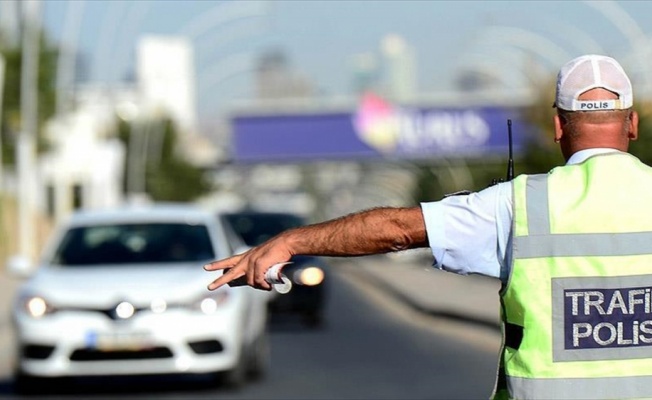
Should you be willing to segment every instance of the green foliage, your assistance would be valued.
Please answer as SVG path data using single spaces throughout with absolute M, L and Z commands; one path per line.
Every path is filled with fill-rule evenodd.
M 639 135 L 638 140 L 630 142 L 630 152 L 648 165 L 652 166 L 652 104 L 641 102 L 636 108 L 639 115 Z
M 2 155 L 4 164 L 13 165 L 15 161 L 15 150 L 16 140 L 21 128 L 21 81 L 22 49 L 0 45 L 0 52 L 5 60 L 5 74 L 2 107 L 2 126 L 0 126 L 0 132 L 2 143 Z M 56 70 L 58 51 L 47 43 L 45 36 L 41 36 L 38 75 L 38 120 L 39 131 L 37 135 L 37 151 L 42 152 L 47 150 L 47 144 L 42 133 L 42 126 L 54 113 L 55 109 L 56 87 Z
M 564 164 L 564 160 L 559 148 L 559 144 L 554 143 L 554 131 L 553 118 L 557 110 L 552 106 L 554 102 L 556 82 L 553 76 L 551 79 L 542 83 L 537 92 L 537 98 L 532 105 L 524 109 L 524 120 L 535 128 L 536 131 L 534 136 L 529 138 L 524 149 L 523 156 L 519 161 L 517 174 L 526 173 L 530 174 L 547 172 L 557 166 Z
M 439 200 L 448 194 L 463 190 L 478 191 L 490 186 L 494 180 L 505 179 L 507 170 L 507 156 L 503 159 L 489 159 L 469 160 L 457 166 L 430 165 L 426 163 L 419 164 L 417 170 L 417 181 L 413 198 L 415 202 L 422 202 L 435 201 Z M 466 169 L 465 173 L 470 177 L 469 182 L 469 186 L 461 187 L 457 186 L 451 179 L 451 168 Z
M 438 176 L 431 167 L 421 165 L 418 167 L 417 178 L 417 182 L 414 195 L 413 196 L 414 200 L 418 203 L 427 201 L 431 201 L 439 199 L 443 197 L 445 193 L 439 181 Z
M 178 147 L 178 135 L 173 124 L 169 119 L 155 121 L 148 121 L 143 130 L 134 131 L 134 134 L 147 134 L 150 138 L 146 141 L 147 145 L 144 150 L 130 149 L 132 131 L 131 126 L 123 121 L 118 124 L 118 136 L 127 149 L 127 155 L 125 161 L 125 176 L 123 182 L 123 189 L 127 192 L 127 184 L 129 152 L 136 151 L 140 154 L 146 154 L 145 190 L 152 200 L 159 201 L 190 202 L 201 196 L 210 192 L 213 188 L 206 176 L 206 171 L 191 164 L 181 157 Z

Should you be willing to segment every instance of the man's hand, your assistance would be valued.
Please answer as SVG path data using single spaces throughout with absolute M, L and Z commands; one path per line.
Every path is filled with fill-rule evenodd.
M 205 271 L 211 271 L 224 270 L 223 274 L 212 282 L 208 287 L 209 290 L 214 290 L 232 281 L 241 277 L 245 277 L 246 283 L 255 288 L 269 291 L 273 288 L 265 279 L 265 274 L 268 269 L 275 264 L 289 261 L 292 255 L 285 245 L 282 239 L 276 237 L 244 253 L 210 263 L 204 266 Z

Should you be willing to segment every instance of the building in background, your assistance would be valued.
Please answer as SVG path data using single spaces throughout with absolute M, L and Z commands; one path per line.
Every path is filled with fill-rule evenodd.
M 370 91 L 377 92 L 379 91 L 380 77 L 380 67 L 377 55 L 372 52 L 366 52 L 353 55 L 350 62 L 352 74 L 352 80 L 353 90 L 355 95 L 360 95 Z
M 149 36 L 142 39 L 137 48 L 138 69 L 134 81 L 120 84 L 74 83 L 73 87 L 65 88 L 69 98 L 74 99 L 73 106 L 58 114 L 46 124 L 45 135 L 50 143 L 50 150 L 39 158 L 37 203 L 39 211 L 58 221 L 80 208 L 96 209 L 117 206 L 126 200 L 122 182 L 127 175 L 127 183 L 138 177 L 143 185 L 144 173 L 141 162 L 134 163 L 126 159 L 126 149 L 115 135 L 119 119 L 132 125 L 135 138 L 142 142 L 159 136 L 150 133 L 151 129 L 138 129 L 144 125 L 153 127 L 152 121 L 170 118 L 177 127 L 180 152 L 200 164 L 211 165 L 215 156 L 214 146 L 196 131 L 195 83 L 191 46 L 182 38 Z M 4 190 L 14 191 L 16 184 L 9 179 Z
M 39 158 L 39 193 L 37 197 L 37 203 L 41 212 L 51 217 L 56 221 L 60 221 L 76 209 L 85 208 L 95 209 L 112 207 L 121 204 L 124 200 L 122 185 L 125 161 L 125 148 L 114 135 L 116 131 L 116 116 L 125 119 L 134 117 L 139 99 L 138 92 L 134 86 L 111 86 L 92 84 L 77 87 L 75 109 L 51 119 L 45 127 L 45 135 L 52 148 Z
M 352 56 L 350 63 L 353 93 L 358 96 L 367 93 L 372 92 L 399 102 L 413 100 L 418 95 L 416 59 L 413 48 L 400 36 L 395 34 L 388 34 L 381 38 L 378 51 L 371 51 L 359 53 Z
M 417 93 L 417 75 L 416 60 L 413 48 L 400 36 L 395 34 L 388 34 L 381 39 L 381 49 L 383 68 L 383 72 L 385 95 L 399 101 L 403 101 L 413 99 Z
M 184 37 L 148 35 L 138 41 L 136 83 L 140 91 L 139 111 L 140 119 L 168 117 L 174 122 L 178 132 L 179 150 L 181 155 L 196 165 L 201 166 L 211 166 L 221 154 L 214 144 L 205 136 L 200 134 L 198 129 L 196 99 L 196 84 L 197 86 L 192 43 Z
M 257 63 L 255 81 L 256 79 L 256 98 L 263 100 L 273 100 L 293 98 L 304 98 L 314 96 L 315 92 L 314 88 L 311 82 L 300 74 L 291 69 L 286 56 L 283 52 L 274 50 L 263 54 Z
M 192 46 L 188 40 L 180 37 L 162 36 L 146 36 L 138 41 L 137 58 L 137 82 L 141 95 L 141 105 L 146 113 L 152 115 L 163 115 L 171 117 L 178 125 L 179 129 L 182 133 L 189 134 L 196 131 L 197 123 L 195 97 L 195 75 Z

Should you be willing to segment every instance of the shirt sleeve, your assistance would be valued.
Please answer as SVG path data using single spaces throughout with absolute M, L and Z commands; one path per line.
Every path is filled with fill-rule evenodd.
M 478 274 L 499 278 L 504 278 L 509 259 L 508 238 L 511 233 L 511 183 L 501 183 L 476 193 L 446 197 L 442 201 L 421 203 L 429 244 L 435 259 L 434 267 L 463 275 Z

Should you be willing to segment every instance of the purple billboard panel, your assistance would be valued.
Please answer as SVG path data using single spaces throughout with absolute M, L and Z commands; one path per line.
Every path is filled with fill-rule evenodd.
M 514 149 L 517 153 L 529 128 L 520 119 L 519 110 L 500 107 L 455 108 L 418 108 L 398 107 L 372 100 L 361 103 L 360 108 L 352 113 L 346 113 L 251 116 L 240 116 L 232 118 L 233 146 L 232 159 L 237 162 L 263 162 L 272 161 L 287 162 L 315 160 L 375 158 L 398 159 L 426 159 L 432 157 L 468 157 L 490 155 L 507 155 L 508 137 L 507 120 L 512 119 Z

